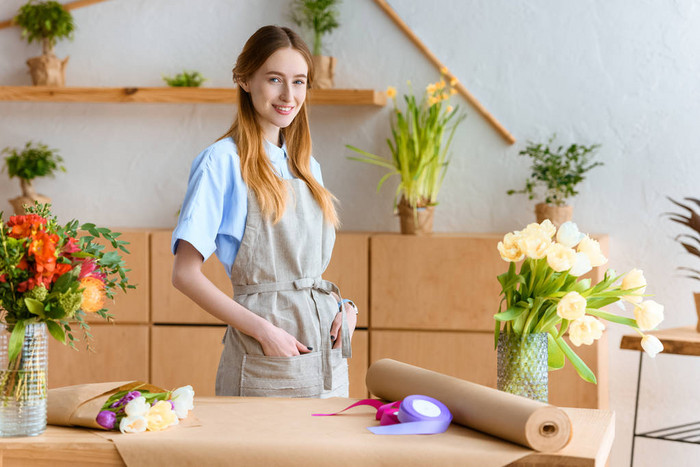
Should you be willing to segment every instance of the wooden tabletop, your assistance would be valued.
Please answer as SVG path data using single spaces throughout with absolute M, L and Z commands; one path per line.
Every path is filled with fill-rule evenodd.
M 615 417 L 613 412 L 589 409 L 563 408 L 572 420 L 573 434 L 571 442 L 561 451 L 554 453 L 537 453 L 505 441 L 476 432 L 460 426 L 454 426 L 434 439 L 417 436 L 383 438 L 377 437 L 365 438 L 363 446 L 375 453 L 382 451 L 374 445 L 380 445 L 387 450 L 387 457 L 391 458 L 391 446 L 397 443 L 413 445 L 443 444 L 450 441 L 460 441 L 454 446 L 461 446 L 459 453 L 441 465 L 463 465 L 464 458 L 474 446 L 507 451 L 521 451 L 520 458 L 510 465 L 521 466 L 536 465 L 605 466 L 614 439 Z M 106 432 L 96 432 L 88 429 L 48 426 L 46 432 L 40 436 L 28 438 L 0 438 L 0 463 L 1 467 L 18 466 L 111 466 L 140 465 L 137 459 L 122 456 L 115 443 L 109 439 Z M 271 445 L 281 442 L 274 434 L 261 442 L 239 439 L 234 449 L 241 458 L 245 457 L 252 462 L 270 457 Z M 338 446 L 324 445 L 329 441 L 310 445 L 304 454 L 306 466 L 326 466 L 335 462 L 328 459 L 329 450 L 337 448 L 342 450 L 348 438 L 338 439 Z M 226 400 L 231 398 L 197 398 L 195 405 L 195 415 L 203 426 L 208 424 L 207 411 L 218 410 L 232 403 L 245 403 L 242 397 L 240 401 Z M 366 426 L 368 416 L 358 414 L 334 421 L 336 423 L 354 423 L 360 428 Z M 131 440 L 147 441 L 149 433 L 142 435 L 112 435 L 127 437 Z M 336 465 L 352 465 L 352 453 L 345 453 L 344 461 Z M 261 433 L 246 435 L 242 431 L 233 438 L 259 437 Z M 291 465 L 296 454 L 285 451 L 279 455 L 288 456 Z M 272 427 L 272 431 L 286 432 L 287 437 L 292 436 L 290 431 Z M 423 465 L 420 459 L 414 462 L 408 461 L 403 465 Z M 198 449 L 212 449 L 216 446 L 203 446 L 197 443 Z M 176 462 L 169 460 L 161 465 L 175 466 Z M 357 429 L 360 436 L 367 436 L 365 429 Z M 207 460 L 200 458 L 202 465 L 207 465 Z
M 696 356 L 700 356 L 700 333 L 698 333 L 695 325 L 649 332 L 649 334 L 656 336 L 662 343 L 664 347 L 663 353 Z M 620 349 L 625 349 L 642 351 L 641 341 L 642 337 L 638 334 L 628 335 L 623 336 L 620 345 Z

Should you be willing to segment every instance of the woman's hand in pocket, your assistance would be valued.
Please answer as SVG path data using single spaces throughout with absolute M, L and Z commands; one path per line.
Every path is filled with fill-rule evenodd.
M 338 312 L 333 321 L 331 328 L 331 340 L 333 344 L 332 348 L 340 348 L 342 339 L 340 337 L 342 334 L 342 313 Z M 357 311 L 351 303 L 345 303 L 343 304 L 345 311 L 346 319 L 349 331 L 349 335 L 351 339 L 357 323 Z
M 270 324 L 266 329 L 262 336 L 258 340 L 262 347 L 263 352 L 265 356 L 277 356 L 286 357 L 297 356 L 312 351 L 313 349 L 301 343 L 293 336 L 281 328 Z

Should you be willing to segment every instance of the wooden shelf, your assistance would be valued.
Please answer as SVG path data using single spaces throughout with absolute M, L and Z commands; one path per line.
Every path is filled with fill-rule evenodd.
M 128 103 L 132 102 L 145 103 L 205 103 L 232 104 L 237 102 L 236 88 L 197 88 L 175 87 L 126 87 L 122 88 L 100 87 L 58 87 L 36 86 L 0 86 L 0 101 L 66 102 L 107 102 Z M 381 107 L 386 105 L 386 94 L 382 91 L 354 89 L 325 89 L 321 90 L 310 90 L 308 98 L 311 105 L 367 105 Z
M 647 333 L 657 337 L 662 343 L 664 347 L 663 353 L 668 354 L 676 354 L 683 355 L 700 356 L 700 333 L 697 332 L 695 325 L 654 331 Z M 638 334 L 632 335 L 624 335 L 621 341 L 620 348 L 625 349 L 643 351 L 641 344 L 642 337 Z

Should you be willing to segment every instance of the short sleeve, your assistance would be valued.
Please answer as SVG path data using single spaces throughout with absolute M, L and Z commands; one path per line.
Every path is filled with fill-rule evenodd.
M 229 271 L 233 262 L 244 233 L 247 213 L 247 189 L 240 175 L 240 163 L 235 146 L 229 138 L 214 144 L 198 155 L 192 163 L 187 189 L 177 225 L 173 232 L 171 244 L 171 249 L 174 254 L 179 240 L 185 240 L 194 246 L 206 260 L 214 251 Z

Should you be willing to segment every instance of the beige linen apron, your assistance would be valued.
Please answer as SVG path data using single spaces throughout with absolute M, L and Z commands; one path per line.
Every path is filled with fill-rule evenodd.
M 339 294 L 337 286 L 320 278 L 329 263 L 335 239 L 335 228 L 324 221 L 323 213 L 306 184 L 298 179 L 286 180 L 289 192 L 286 211 L 280 221 L 275 224 L 263 217 L 255 195 L 249 189 L 248 210 L 244 235 L 231 272 L 235 301 L 273 324 L 285 330 L 303 344 L 312 348 L 313 352 L 292 357 L 265 357 L 258 341 L 229 326 L 223 340 L 224 345 L 216 377 L 216 396 L 323 397 L 348 397 L 347 358 L 351 357 L 349 333 L 344 310 L 342 316 L 341 348 L 331 349 L 330 331 L 332 322 L 338 311 L 338 306 L 330 291 Z

